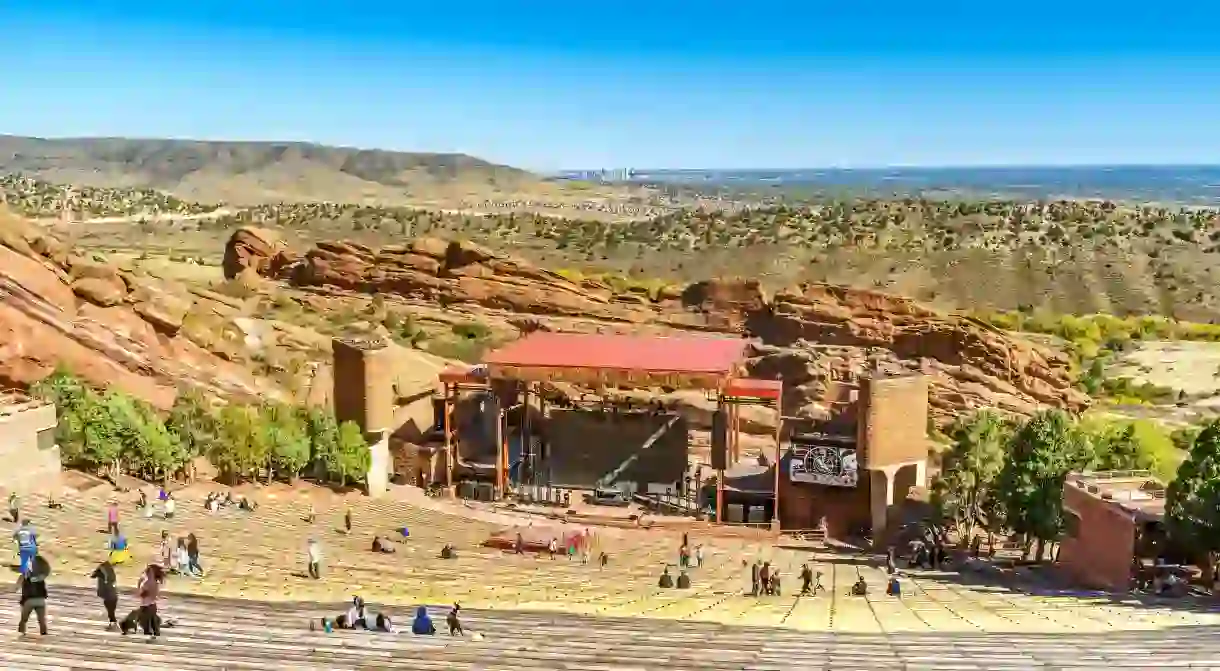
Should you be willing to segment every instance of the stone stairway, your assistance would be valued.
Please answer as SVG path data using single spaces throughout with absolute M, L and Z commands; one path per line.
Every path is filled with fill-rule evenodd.
M 463 614 L 466 637 L 450 637 L 445 632 L 443 607 L 429 608 L 440 635 L 421 638 L 408 633 L 310 632 L 309 619 L 342 612 L 343 604 L 269 603 L 170 594 L 161 604 L 162 614 L 177 621 L 157 642 L 105 630 L 102 608 L 89 589 L 53 586 L 49 609 L 50 635 L 16 636 L 16 595 L 6 589 L 7 607 L 0 609 L 0 667 L 30 671 L 104 670 L 355 669 L 473 670 L 723 671 L 734 670 L 765 671 L 915 669 L 1117 669 L 1215 668 L 1220 658 L 1220 641 L 1216 627 L 1182 627 L 1169 630 L 1096 634 L 904 634 L 872 635 L 801 632 L 689 622 L 595 617 L 515 611 L 468 611 Z M 413 609 L 387 608 L 397 627 L 407 628 Z M 133 598 L 125 594 L 119 610 L 131 609 Z M 384 608 L 370 603 L 370 612 L 383 612 Z

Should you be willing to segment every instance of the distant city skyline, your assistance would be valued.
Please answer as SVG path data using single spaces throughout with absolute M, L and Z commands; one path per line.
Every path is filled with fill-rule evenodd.
M 118 136 L 295 141 L 407 151 L 458 152 L 537 171 L 648 166 L 652 169 L 787 169 L 1008 166 L 1188 165 L 1220 164 L 1220 42 L 1214 39 L 1220 7 L 1196 2 L 1117 7 L 1086 0 L 1068 3 L 1039 0 L 1004 7 L 948 0 L 933 7 L 880 0 L 866 5 L 810 2 L 770 7 L 738 2 L 656 0 L 638 11 L 606 13 L 603 6 L 553 2 L 361 3 L 359 11 L 337 11 L 333 2 L 270 0 L 249 3 L 43 0 L 6 6 L 0 21 L 12 59 L 0 91 L 0 133 L 42 136 Z

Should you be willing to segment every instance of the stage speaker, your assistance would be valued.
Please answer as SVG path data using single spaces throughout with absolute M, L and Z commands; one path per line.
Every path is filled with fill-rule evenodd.
M 711 436 L 711 458 L 712 468 L 716 470 L 723 470 L 728 468 L 727 461 L 727 421 L 723 410 L 718 410 L 713 413 Z

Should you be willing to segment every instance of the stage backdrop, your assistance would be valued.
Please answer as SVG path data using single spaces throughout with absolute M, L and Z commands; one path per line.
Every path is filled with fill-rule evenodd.
M 549 456 L 542 472 L 549 466 L 552 486 L 590 488 L 602 477 L 617 467 L 640 448 L 651 435 L 671 419 L 671 415 L 644 413 L 602 413 L 582 410 L 552 409 L 546 429 Z M 619 477 L 619 481 L 636 482 L 642 489 L 649 483 L 673 484 L 686 475 L 689 434 L 686 419 L 680 419 L 672 426 Z

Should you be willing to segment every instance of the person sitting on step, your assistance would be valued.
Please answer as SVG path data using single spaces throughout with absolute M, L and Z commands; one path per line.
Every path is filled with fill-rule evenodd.
M 435 627 L 432 621 L 428 615 L 425 606 L 418 606 L 413 622 L 411 630 L 414 635 L 436 635 Z
M 447 616 L 447 622 L 451 636 L 460 635 L 465 635 L 459 619 L 460 604 L 455 603 L 453 607 Z
M 372 552 L 386 554 L 391 554 L 395 552 L 395 548 L 387 541 L 383 541 L 380 536 L 375 536 L 372 543 Z
M 112 535 L 107 544 L 108 553 L 108 560 L 111 565 L 120 565 L 130 560 L 132 556 L 126 537 L 116 530 Z
M 391 618 L 383 613 L 378 613 L 375 618 L 374 629 L 375 631 L 387 633 L 394 633 Z
M 452 545 L 447 543 L 445 544 L 440 552 L 440 558 L 448 560 L 456 558 L 456 552 Z
M 361 597 L 355 595 L 351 606 L 345 615 L 344 619 L 346 624 L 346 628 L 355 629 L 368 629 L 365 604 Z
M 63 505 L 56 500 L 53 494 L 51 494 L 48 499 L 47 506 L 49 509 L 56 510 L 63 510 Z
M 894 574 L 890 579 L 887 585 L 886 594 L 890 596 L 901 597 L 901 586 L 898 574 Z
M 691 584 L 690 578 L 685 571 L 681 571 L 676 584 L 678 589 L 686 589 L 690 588 Z
M 853 585 L 851 589 L 851 595 L 856 596 L 866 596 L 867 592 L 867 585 L 862 575 L 858 575 L 857 581 Z
M 258 504 L 244 496 L 240 498 L 239 509 L 248 512 L 254 512 L 258 509 Z
M 668 589 L 674 587 L 674 581 L 668 570 L 668 566 L 666 566 L 663 571 L 663 572 L 658 581 L 658 587 Z

